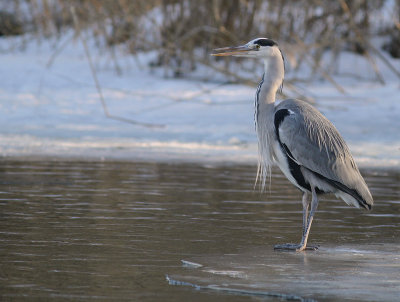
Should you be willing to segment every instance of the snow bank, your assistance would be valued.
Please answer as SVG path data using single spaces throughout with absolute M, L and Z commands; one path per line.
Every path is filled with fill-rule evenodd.
M 176 160 L 256 163 L 257 145 L 254 129 L 253 112 L 255 88 L 241 85 L 222 85 L 215 82 L 203 82 L 190 79 L 170 79 L 162 77 L 162 70 L 151 70 L 147 64 L 155 54 L 144 54 L 136 58 L 117 52 L 116 62 L 106 53 L 102 54 L 93 50 L 93 57 L 108 110 L 112 115 L 141 122 L 164 126 L 152 128 L 135 125 L 111 119 L 106 117 L 87 62 L 82 45 L 66 36 L 60 41 L 27 42 L 24 49 L 20 49 L 21 39 L 0 38 L 0 156 L 49 156 L 162 161 Z M 316 101 L 314 105 L 332 121 L 347 141 L 358 163 L 362 166 L 400 167 L 400 80 L 383 66 L 379 66 L 385 77 L 386 85 L 379 84 L 372 78 L 373 72 L 364 66 L 361 59 L 351 54 L 344 54 L 338 64 L 343 65 L 335 79 L 345 90 L 347 94 L 341 94 L 329 83 L 317 80 L 300 88 L 310 93 Z M 360 71 L 364 79 L 349 77 L 346 69 Z M 123 73 L 118 75 L 114 67 L 116 63 L 121 66 Z M 400 71 L 400 60 L 391 62 Z M 67 46 L 59 49 L 66 39 Z

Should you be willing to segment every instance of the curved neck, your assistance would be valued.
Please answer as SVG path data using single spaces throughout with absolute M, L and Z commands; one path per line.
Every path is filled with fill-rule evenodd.
M 265 71 L 262 79 L 259 85 L 256 93 L 255 104 L 255 117 L 256 125 L 259 125 L 260 119 L 263 119 L 265 123 L 273 122 L 274 106 L 277 91 L 282 84 L 284 76 L 284 65 L 282 55 L 278 49 L 278 53 L 274 55 L 264 59 L 264 65 Z
M 280 52 L 264 59 L 264 67 L 265 71 L 264 78 L 263 82 L 260 88 L 260 97 L 259 102 L 268 104 L 275 102 L 276 94 L 283 82 L 284 76 L 284 64 L 282 56 Z

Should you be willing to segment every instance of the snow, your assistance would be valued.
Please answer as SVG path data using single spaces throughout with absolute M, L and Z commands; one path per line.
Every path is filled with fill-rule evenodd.
M 150 52 L 133 57 L 116 49 L 116 62 L 108 51 L 100 52 L 91 47 L 91 54 L 108 111 L 111 115 L 140 122 L 152 124 L 156 127 L 146 127 L 109 118 L 105 115 L 82 44 L 67 34 L 60 41 L 44 40 L 39 43 L 28 38 L 0 38 L 0 155 L 18 157 L 71 157 L 78 158 L 171 161 L 228 162 L 255 163 L 257 159 L 257 143 L 254 128 L 254 99 L 255 87 L 235 84 L 221 84 L 222 75 L 214 76 L 212 71 L 204 69 L 199 70 L 211 76 L 209 81 L 199 81 L 190 76 L 178 79 L 164 77 L 162 70 L 148 67 L 155 54 Z M 379 68 L 386 82 L 384 86 L 375 79 L 373 69 L 360 57 L 344 53 L 340 58 L 334 79 L 347 93 L 342 94 L 328 82 L 318 79 L 298 86 L 316 100 L 314 105 L 333 122 L 348 143 L 359 166 L 389 167 L 400 168 L 400 79 L 383 64 L 377 61 Z M 388 58 L 395 68 L 400 71 L 400 61 Z M 122 74 L 117 73 L 115 63 L 121 67 Z

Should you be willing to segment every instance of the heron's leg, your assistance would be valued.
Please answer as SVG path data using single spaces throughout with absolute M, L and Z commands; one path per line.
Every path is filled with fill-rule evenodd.
M 306 228 L 308 219 L 308 215 L 309 203 L 310 203 L 308 199 L 308 193 L 304 191 L 302 199 L 303 211 L 303 229 L 302 235 L 306 234 L 305 233 Z
M 302 201 L 303 203 L 303 228 L 302 239 L 300 244 L 290 244 L 276 245 L 273 249 L 284 250 L 293 250 L 297 251 L 310 250 L 315 250 L 318 248 L 314 246 L 307 247 L 307 242 L 314 214 L 317 208 L 318 204 L 318 200 L 316 192 L 314 187 L 311 187 L 312 191 L 312 196 L 310 213 L 308 214 L 309 203 L 308 200 L 308 193 L 304 193 Z
M 317 208 L 318 204 L 318 198 L 314 187 L 312 185 L 311 187 L 312 193 L 311 208 L 307 221 L 307 223 L 305 229 L 304 228 L 302 239 L 297 250 L 298 251 L 302 251 L 306 249 L 308 237 L 313 219 L 313 217 Z M 315 249 L 315 246 L 310 248 Z

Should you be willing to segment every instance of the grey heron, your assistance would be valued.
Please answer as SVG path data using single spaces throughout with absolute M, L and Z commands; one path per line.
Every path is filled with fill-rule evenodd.
M 303 101 L 296 99 L 286 99 L 275 105 L 276 93 L 282 86 L 284 78 L 284 58 L 276 42 L 267 38 L 257 38 L 242 46 L 219 48 L 214 50 L 212 56 L 228 56 L 249 57 L 263 60 L 264 66 L 264 73 L 257 89 L 255 100 L 255 118 L 258 141 L 259 159 L 257 178 L 260 177 L 263 188 L 272 165 L 276 164 L 291 183 L 302 191 L 303 221 L 302 241 L 298 244 L 286 244 L 276 245 L 274 249 L 294 250 L 299 251 L 318 248 L 313 246 L 307 246 L 307 242 L 314 215 L 318 205 L 318 195 L 325 193 L 332 193 L 350 205 L 371 209 L 373 203 L 373 199 L 366 183 L 361 175 L 346 143 L 333 124 L 314 107 Z

